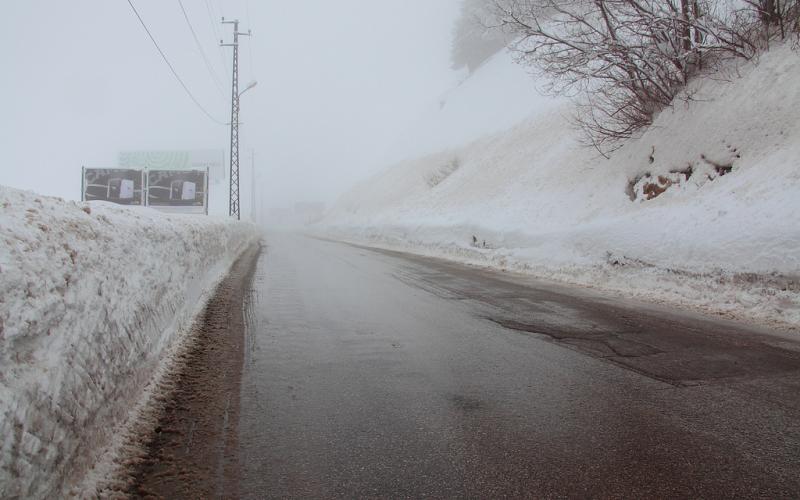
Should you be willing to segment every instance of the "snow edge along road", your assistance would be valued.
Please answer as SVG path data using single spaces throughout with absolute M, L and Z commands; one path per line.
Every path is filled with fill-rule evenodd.
M 0 497 L 47 497 L 83 494 L 113 468 L 115 455 L 124 442 L 124 426 L 151 395 L 153 383 L 165 370 L 213 290 L 242 252 L 261 238 L 253 224 L 233 222 L 226 218 L 162 214 L 150 209 L 125 207 L 104 203 L 76 203 L 0 186 L 0 363 L 4 367 L 0 382 L 0 429 L 6 437 L 0 449 Z
M 175 393 L 180 390 L 181 372 L 197 346 L 198 338 L 203 332 L 204 316 L 211 301 L 221 292 L 221 288 L 236 265 L 250 253 L 255 253 L 256 259 L 262 248 L 261 239 L 254 239 L 235 256 L 225 272 L 220 275 L 203 296 L 192 308 L 191 319 L 181 331 L 146 387 L 143 395 L 131 410 L 129 416 L 116 433 L 113 442 L 104 452 L 97 464 L 71 493 L 77 496 L 93 498 L 98 497 L 127 497 L 132 484 L 136 482 L 135 476 L 141 472 L 136 467 L 147 457 L 156 428 L 163 417 L 164 409 Z
M 134 453 L 124 462 L 130 465 L 127 470 L 120 470 L 116 482 L 97 494 L 102 497 L 124 494 L 131 497 L 188 498 L 239 497 L 239 426 L 241 381 L 243 372 L 249 308 L 254 296 L 253 284 L 261 253 L 266 248 L 263 244 L 251 248 L 242 254 L 219 285 L 196 323 L 191 337 L 163 384 L 159 384 L 158 395 L 142 431 L 130 448 Z
M 572 264 L 568 266 L 550 266 L 511 248 L 481 248 L 457 243 L 455 238 L 438 238 L 455 233 L 462 237 L 475 228 L 453 227 L 425 228 L 397 228 L 327 228 L 323 231 L 307 234 L 312 237 L 370 248 L 413 254 L 503 272 L 517 273 L 528 278 L 594 290 L 601 293 L 661 305 L 678 307 L 685 310 L 788 332 L 800 332 L 795 303 L 800 303 L 800 277 L 770 274 L 727 273 L 723 272 L 702 274 L 614 256 L 602 264 Z M 486 228 L 480 234 L 494 234 Z

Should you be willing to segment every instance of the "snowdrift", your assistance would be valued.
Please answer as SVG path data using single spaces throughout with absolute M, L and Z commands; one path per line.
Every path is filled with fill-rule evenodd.
M 640 137 L 629 141 L 608 160 L 577 143 L 577 132 L 570 126 L 571 105 L 561 100 L 530 108 L 528 118 L 509 130 L 395 166 L 355 187 L 338 201 L 326 217 L 322 231 L 341 239 L 446 257 L 619 292 L 625 295 L 678 304 L 730 316 L 793 327 L 800 327 L 800 86 L 800 55 L 787 47 L 776 47 L 754 63 L 742 64 L 712 78 L 697 79 Z M 493 94 L 489 85 L 482 92 Z
M 257 230 L 249 224 L 200 216 L 172 216 L 141 208 L 127 208 L 104 203 L 79 204 L 0 186 L 0 365 L 0 432 L 4 438 L 0 455 L 0 497 L 62 497 L 91 470 L 134 405 L 141 399 L 169 349 L 187 332 L 195 315 L 215 285 L 242 251 L 258 240 Z

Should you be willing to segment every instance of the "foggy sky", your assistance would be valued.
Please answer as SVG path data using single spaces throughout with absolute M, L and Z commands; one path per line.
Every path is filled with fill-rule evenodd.
M 259 193 L 267 206 L 314 200 L 330 201 L 357 180 L 388 165 L 387 152 L 402 133 L 456 80 L 449 68 L 450 31 L 458 10 L 458 0 L 305 0 L 301 2 L 265 0 L 182 0 L 217 78 L 221 80 L 222 92 L 215 84 L 196 47 L 177 0 L 133 0 L 138 10 L 182 79 L 202 105 L 219 121 L 229 122 L 230 50 L 217 47 L 220 36 L 229 42 L 231 27 L 218 24 L 220 16 L 240 19 L 242 30 L 253 29 L 253 38 L 240 40 L 240 88 L 255 79 L 259 86 L 242 96 L 241 165 L 249 170 L 249 150 L 255 150 Z M 2 116 L 0 183 L 72 199 L 80 198 L 80 167 L 115 167 L 119 150 L 160 149 L 228 149 L 229 129 L 210 120 L 195 106 L 170 73 L 125 0 L 86 0 L 79 2 L 28 0 L 8 4 L 0 21 L 0 93 Z

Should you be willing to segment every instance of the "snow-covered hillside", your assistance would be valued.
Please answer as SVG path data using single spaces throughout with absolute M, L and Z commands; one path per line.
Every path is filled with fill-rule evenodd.
M 145 208 L 129 208 L 103 203 L 74 203 L 0 186 L 0 366 L 0 432 L 4 436 L 0 456 L 0 497 L 60 498 L 92 468 L 132 409 L 145 395 L 146 387 L 171 349 L 182 339 L 199 307 L 239 254 L 259 237 L 253 225 L 200 216 L 170 216 Z
M 508 130 L 397 165 L 355 187 L 338 202 L 325 219 L 325 231 L 340 238 L 454 258 L 469 262 L 522 271 L 544 277 L 761 321 L 800 326 L 800 86 L 800 54 L 780 45 L 762 56 L 756 64 L 745 63 L 713 78 L 698 79 L 639 138 L 629 141 L 608 160 L 581 146 L 569 122 L 572 106 L 564 101 L 525 107 L 527 118 Z M 473 90 L 473 96 L 496 94 L 496 89 L 489 85 Z M 476 82 L 493 67 L 490 62 L 475 74 Z M 508 115 L 518 116 L 521 110 L 509 104 Z
M 560 102 L 541 95 L 532 83 L 531 77 L 523 67 L 513 62 L 511 54 L 507 51 L 502 51 L 487 61 L 473 74 L 468 77 L 465 72 L 458 84 L 447 92 L 398 139 L 392 151 L 387 155 L 391 161 L 413 158 L 460 146 L 486 135 L 503 131 L 527 118 L 533 110 L 541 111 L 558 106 Z

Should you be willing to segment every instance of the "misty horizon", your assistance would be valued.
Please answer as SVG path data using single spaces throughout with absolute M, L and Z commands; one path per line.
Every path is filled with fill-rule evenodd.
M 259 85 L 241 97 L 241 164 L 243 184 L 249 183 L 251 153 L 255 155 L 256 187 L 265 207 L 284 206 L 300 202 L 331 202 L 356 183 L 399 160 L 420 153 L 402 143 L 425 112 L 436 108 L 443 93 L 458 83 L 464 72 L 451 69 L 450 53 L 453 25 L 458 13 L 458 0 L 373 2 L 355 0 L 333 3 L 321 1 L 303 3 L 234 1 L 182 2 L 189 21 L 188 25 L 178 3 L 141 0 L 133 3 L 176 71 L 199 103 L 218 122 L 230 122 L 231 48 L 219 48 L 219 38 L 230 43 L 232 27 L 219 23 L 221 17 L 240 19 L 240 30 L 252 30 L 252 37 L 240 38 L 240 90 L 254 80 Z M 148 150 L 223 150 L 229 162 L 229 126 L 214 122 L 197 107 L 175 79 L 126 2 L 91 2 L 74 5 L 37 1 L 17 5 L 2 18 L 3 46 L 0 52 L 4 67 L 16 68 L 0 84 L 6 113 L 2 146 L 7 162 L 0 171 L 0 184 L 73 200 L 80 199 L 80 167 L 107 168 L 117 166 L 120 152 Z M 192 28 L 203 51 L 193 40 Z

